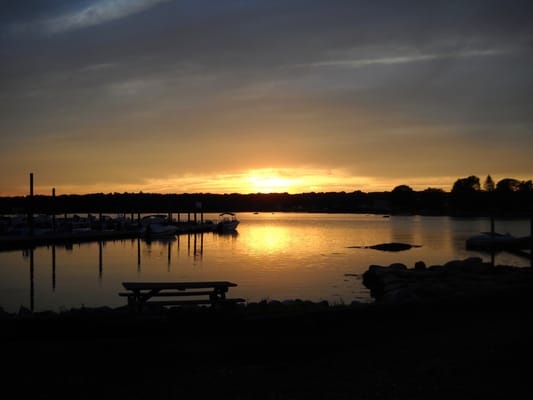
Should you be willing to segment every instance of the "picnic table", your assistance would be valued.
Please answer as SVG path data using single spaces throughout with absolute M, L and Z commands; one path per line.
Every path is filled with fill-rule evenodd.
M 127 297 L 129 307 L 136 311 L 141 311 L 145 305 L 173 306 L 188 306 L 209 305 L 213 307 L 245 302 L 245 299 L 239 298 L 227 298 L 226 295 L 230 287 L 236 287 L 236 283 L 225 281 L 210 281 L 206 282 L 123 282 L 122 284 L 127 292 L 120 292 L 119 296 Z M 153 298 L 158 298 L 161 300 L 150 300 Z

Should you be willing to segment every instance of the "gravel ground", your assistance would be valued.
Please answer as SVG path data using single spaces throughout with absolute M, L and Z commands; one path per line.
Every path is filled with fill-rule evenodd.
M 531 290 L 521 289 L 470 298 L 397 305 L 371 305 L 303 308 L 262 305 L 223 311 L 203 310 L 172 310 L 163 314 L 131 315 L 122 311 L 82 310 L 68 313 L 21 316 L 4 315 L 0 318 L 2 359 L 5 371 L 2 376 L 4 392 L 20 398 L 121 399 L 340 399 L 495 399 L 523 398 L 530 388 L 533 329 Z

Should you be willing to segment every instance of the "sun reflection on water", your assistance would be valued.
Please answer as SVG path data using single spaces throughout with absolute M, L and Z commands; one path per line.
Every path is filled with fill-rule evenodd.
M 264 254 L 283 253 L 287 251 L 290 246 L 291 239 L 290 230 L 286 227 L 271 225 L 267 225 L 263 226 L 257 227 L 249 231 L 247 236 L 242 238 L 246 242 L 245 244 L 252 254 Z

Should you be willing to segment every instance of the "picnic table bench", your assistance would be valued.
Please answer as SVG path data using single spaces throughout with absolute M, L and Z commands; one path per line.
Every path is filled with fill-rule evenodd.
M 225 281 L 212 281 L 208 282 L 123 282 L 122 285 L 128 291 L 119 293 L 119 296 L 127 297 L 129 307 L 137 311 L 141 311 L 145 305 L 175 306 L 186 306 L 211 305 L 212 307 L 245 302 L 245 299 L 239 298 L 226 298 L 226 294 L 230 287 L 234 287 L 238 284 Z M 150 300 L 155 297 L 163 300 Z

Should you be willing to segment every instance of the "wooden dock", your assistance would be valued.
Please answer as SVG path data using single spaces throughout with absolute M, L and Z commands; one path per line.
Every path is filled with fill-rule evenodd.
M 114 240 L 144 238 L 140 228 L 130 228 L 121 230 L 100 230 L 96 229 L 67 232 L 49 232 L 41 234 L 33 233 L 29 232 L 25 234 L 12 234 L 0 235 L 0 251 L 20 250 L 42 246 L 65 244 L 71 244 Z M 182 223 L 175 225 L 178 227 L 176 235 L 181 235 L 216 232 L 216 224 L 204 224 Z
M 58 244 L 69 244 L 90 242 L 134 238 L 139 237 L 139 230 L 134 231 L 128 230 L 126 231 L 88 231 L 80 232 L 58 233 L 52 233 L 40 235 L 20 235 L 0 236 L 0 251 L 24 249 L 40 246 L 44 246 Z

